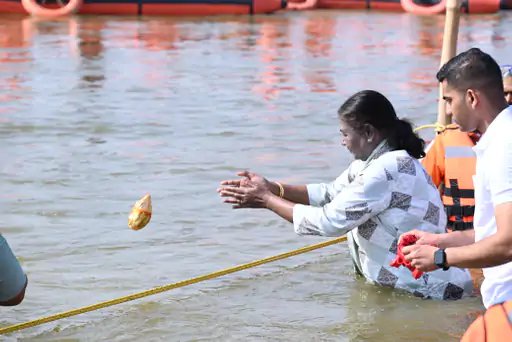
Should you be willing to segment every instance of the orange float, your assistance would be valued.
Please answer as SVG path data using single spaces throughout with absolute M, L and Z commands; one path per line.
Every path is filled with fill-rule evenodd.
M 157 2 L 153 0 L 125 0 L 121 2 L 114 0 L 70 0 L 67 5 L 59 5 L 60 0 L 49 0 L 40 5 L 40 0 L 0 0 L 0 14 L 30 14 L 45 17 L 56 17 L 69 15 L 76 11 L 77 15 L 132 15 L 159 16 L 166 15 L 189 16 L 232 15 L 244 15 L 272 13 L 285 8 L 287 4 L 285 0 L 162 0 Z
M 317 8 L 320 9 L 351 9 L 388 11 L 399 12 L 408 12 L 423 15 L 431 15 L 444 13 L 446 4 L 446 0 L 442 0 L 438 1 L 434 0 L 289 0 L 287 9 L 292 10 L 305 10 Z M 464 0 L 461 9 L 463 13 L 495 13 L 501 10 L 512 10 L 512 0 Z
M 46 8 L 38 4 L 36 0 L 21 0 L 21 3 L 24 9 L 30 14 L 34 16 L 40 17 L 53 18 L 58 17 L 67 16 L 71 14 L 76 13 L 83 3 L 83 0 L 71 0 L 66 4 L 61 3 L 60 1 L 58 2 L 59 8 Z
M 317 8 L 318 2 L 318 0 L 306 0 L 302 2 L 303 1 L 290 0 L 292 1 L 288 1 L 287 8 L 287 9 L 294 10 L 306 10 L 310 9 Z
M 426 15 L 432 15 L 444 13 L 446 9 L 447 0 L 442 0 L 437 4 L 430 6 L 419 5 L 414 2 L 414 0 L 400 0 L 400 3 L 404 11 L 415 14 Z
M 512 301 L 509 301 L 502 304 L 498 304 L 490 307 L 484 314 L 476 319 L 469 327 L 463 336 L 460 342 L 485 342 L 483 341 L 491 342 L 512 341 L 512 325 L 511 321 L 512 313 Z

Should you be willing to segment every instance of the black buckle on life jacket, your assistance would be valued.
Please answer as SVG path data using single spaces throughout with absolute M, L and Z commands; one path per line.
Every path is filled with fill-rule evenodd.
M 462 231 L 466 230 L 473 229 L 473 222 L 456 222 L 448 221 L 447 226 L 447 228 L 451 229 L 453 231 Z
M 453 205 L 451 206 L 445 206 L 447 217 L 454 216 L 470 217 L 474 216 L 474 214 L 475 206 L 465 206 Z
M 459 198 L 474 198 L 474 190 L 467 189 L 449 188 L 447 188 L 444 184 L 443 186 L 443 194 L 448 197 Z

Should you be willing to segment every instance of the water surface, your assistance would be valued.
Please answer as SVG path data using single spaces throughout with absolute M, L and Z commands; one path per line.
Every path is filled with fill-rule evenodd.
M 282 13 L 270 16 L 199 19 L 88 17 L 45 22 L 19 17 L 0 17 L 0 131 L 2 232 L 21 261 L 30 281 L 25 302 L 16 308 L 0 308 L 0 325 L 4 326 L 111 299 L 316 243 L 326 239 L 295 236 L 291 225 L 264 210 L 231 210 L 215 193 L 219 181 L 246 167 L 273 180 L 297 183 L 329 181 L 340 175 L 352 158 L 341 146 L 335 111 L 352 92 L 367 88 L 379 90 L 392 100 L 400 116 L 409 118 L 416 125 L 436 122 L 438 86 L 434 76 L 439 64 L 444 17 L 416 17 L 411 15 L 373 12 L 314 11 L 307 13 Z M 18 332 L 6 337 L 23 341 L 213 341 L 456 341 L 482 308 L 480 297 L 454 302 L 425 301 L 365 283 L 353 276 L 347 248 L 342 244 L 206 282 Z M 510 14 L 464 16 L 461 21 L 459 52 L 475 45 L 492 54 L 501 63 L 509 63 Z M 139 232 L 127 228 L 127 216 L 134 202 L 148 192 L 152 195 L 154 212 L 151 223 Z M 432 131 L 421 132 L 427 138 L 434 136 Z

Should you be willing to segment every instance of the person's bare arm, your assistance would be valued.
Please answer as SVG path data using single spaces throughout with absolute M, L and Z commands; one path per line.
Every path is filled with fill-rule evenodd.
M 497 226 L 497 232 L 494 234 L 476 243 L 462 247 L 449 248 L 445 249 L 447 262 L 449 266 L 454 266 L 464 268 L 481 268 L 498 266 L 512 261 L 512 203 L 508 202 L 495 206 L 495 215 Z
M 293 209 L 296 203 L 293 203 L 288 200 L 279 197 L 274 195 L 269 195 L 265 200 L 266 208 L 272 211 L 289 222 L 293 223 Z
M 460 247 L 469 245 L 474 244 L 475 240 L 475 233 L 473 229 L 469 230 L 461 231 L 456 231 L 445 234 L 441 234 L 437 244 L 439 248 L 447 248 Z
M 281 193 L 280 184 L 283 188 L 283 197 L 286 201 L 298 204 L 318 206 L 322 206 L 329 202 L 348 182 L 348 168 L 334 181 L 330 183 L 324 183 L 304 185 L 298 185 L 282 184 L 278 182 L 272 182 L 257 174 L 247 171 L 238 172 L 237 175 L 241 177 L 247 177 L 244 179 L 225 180 L 220 183 L 223 186 L 237 187 L 244 186 L 248 180 L 257 184 L 264 184 L 270 191 L 274 195 L 279 197 Z M 312 188 L 313 193 L 310 192 Z
M 412 234 L 417 238 L 416 245 L 434 245 L 440 248 L 445 248 L 466 246 L 475 243 L 475 238 L 474 231 L 472 228 L 471 230 L 450 232 L 452 233 L 436 234 L 427 232 L 419 230 L 414 230 L 404 233 L 400 237 L 401 240 L 403 236 Z
M 238 187 L 243 186 L 248 179 L 252 181 L 252 182 L 264 184 L 267 186 L 274 195 L 279 196 L 280 194 L 280 188 L 277 182 L 273 182 L 269 181 L 260 175 L 255 173 L 250 172 L 246 170 L 245 171 L 237 172 L 237 175 L 241 177 L 245 177 L 245 179 L 239 179 L 225 180 L 221 182 L 221 186 L 227 186 Z M 306 185 L 296 185 L 280 184 L 283 186 L 284 194 L 283 198 L 290 202 L 302 204 L 309 205 L 309 197 L 308 190 Z
M 310 205 L 309 200 L 308 191 L 306 185 L 296 185 L 282 184 L 284 191 L 284 199 L 290 202 L 299 204 Z M 271 190 L 274 195 L 279 196 L 280 192 L 280 188 L 276 182 L 271 182 Z

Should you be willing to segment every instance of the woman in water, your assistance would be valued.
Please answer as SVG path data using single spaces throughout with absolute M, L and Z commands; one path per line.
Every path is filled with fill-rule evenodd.
M 238 174 L 243 179 L 223 181 L 218 191 L 226 203 L 233 204 L 233 208 L 266 208 L 292 223 L 298 235 L 336 236 L 348 235 L 349 248 L 356 272 L 363 276 L 369 281 L 385 286 L 405 290 L 419 297 L 426 298 L 452 300 L 459 299 L 472 294 L 472 279 L 467 269 L 451 268 L 445 271 L 440 269 L 415 279 L 407 268 L 389 266 L 396 256 L 399 235 L 414 228 L 434 233 L 445 233 L 446 217 L 440 196 L 430 177 L 417 159 L 424 156 L 424 142 L 413 131 L 409 123 L 398 118 L 392 105 L 386 97 L 376 91 L 365 90 L 352 95 L 338 110 L 343 145 L 356 157 L 346 171 L 331 183 L 300 185 L 282 185 L 276 182 L 271 182 L 256 174 L 245 171 Z

